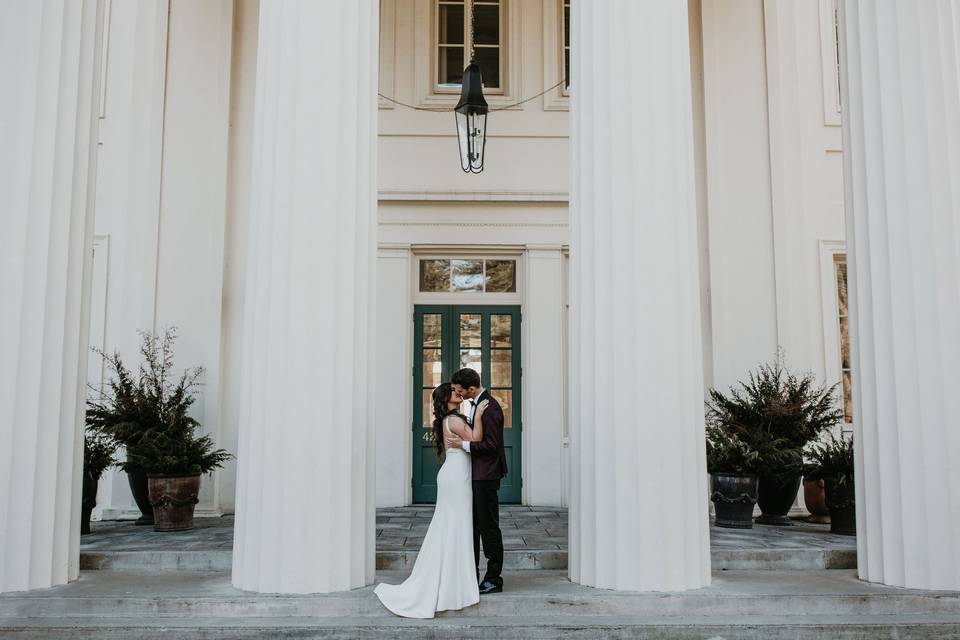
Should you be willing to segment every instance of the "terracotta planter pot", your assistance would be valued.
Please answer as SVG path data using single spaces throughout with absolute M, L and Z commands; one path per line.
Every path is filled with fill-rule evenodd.
M 822 524 L 828 524 L 831 522 L 829 508 L 827 507 L 823 480 L 805 480 L 803 484 L 804 490 L 804 500 L 806 507 L 811 514 L 807 519 L 808 522 Z
M 183 476 L 167 476 L 149 475 L 148 479 L 150 499 L 154 514 L 154 531 L 182 531 L 192 529 L 194 525 L 193 520 L 195 505 L 197 504 L 201 477 L 199 473 Z
M 801 481 L 801 475 L 784 479 L 776 478 L 761 477 L 758 495 L 758 503 L 763 513 L 756 519 L 757 523 L 781 526 L 790 526 L 794 524 L 787 515 L 791 508 L 798 493 Z
M 830 510 L 831 518 L 831 532 L 846 535 L 856 535 L 855 489 L 853 483 L 839 484 L 832 478 L 827 478 L 825 484 L 826 502 Z
M 711 499 L 715 508 L 715 524 L 719 527 L 749 529 L 753 527 L 753 510 L 758 496 L 758 477 L 754 475 L 744 476 L 726 473 L 715 473 L 711 475 L 712 487 Z
M 83 472 L 82 491 L 81 526 L 81 534 L 88 534 L 91 532 L 90 525 L 90 520 L 92 512 L 96 505 L 96 499 L 98 488 L 99 477 L 93 477 L 90 473 Z

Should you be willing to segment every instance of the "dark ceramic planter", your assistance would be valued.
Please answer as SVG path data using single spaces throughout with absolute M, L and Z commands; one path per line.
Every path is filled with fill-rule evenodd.
M 713 473 L 712 477 L 712 491 L 711 496 L 715 509 L 715 524 L 719 527 L 745 529 L 750 529 L 753 525 L 753 512 L 758 494 L 758 477 L 754 475 L 746 476 L 727 473 Z
M 90 520 L 92 512 L 96 505 L 96 499 L 98 488 L 99 477 L 93 477 L 90 473 L 83 472 L 82 493 L 81 524 L 81 534 L 88 534 L 91 532 L 90 525 Z
M 154 515 L 152 507 L 150 503 L 147 476 L 145 472 L 127 472 L 129 485 L 134 499 L 137 506 L 141 512 L 141 517 L 134 523 L 139 526 L 154 525 Z
M 195 505 L 197 504 L 201 477 L 199 473 L 183 476 L 167 476 L 149 475 L 148 479 L 150 500 L 154 513 L 154 531 L 184 531 L 194 528 L 193 520 Z
M 827 507 L 823 480 L 807 480 L 805 479 L 803 483 L 804 491 L 804 502 L 807 509 L 811 514 L 807 519 L 808 522 L 822 524 L 828 524 L 831 522 L 829 508 Z
M 856 535 L 855 489 L 853 483 L 838 484 L 835 479 L 826 478 L 825 485 L 826 502 L 830 510 L 831 520 L 831 533 L 847 535 Z
M 780 526 L 790 526 L 794 524 L 787 516 L 795 500 L 799 490 L 802 475 L 798 475 L 784 479 L 776 477 L 761 477 L 759 486 L 758 501 L 762 514 L 756 519 L 756 523 Z

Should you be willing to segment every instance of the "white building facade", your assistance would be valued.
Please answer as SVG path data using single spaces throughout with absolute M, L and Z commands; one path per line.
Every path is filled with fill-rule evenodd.
M 3 83 L 24 99 L 4 104 L 5 164 L 4 227 L 4 305 L 20 311 L 4 318 L 3 420 L 0 501 L 0 592 L 47 586 L 75 578 L 83 379 L 99 385 L 106 371 L 80 347 L 86 342 L 136 361 L 139 330 L 179 329 L 177 365 L 206 367 L 196 417 L 238 459 L 204 480 L 198 514 L 236 513 L 234 585 L 259 592 L 337 591 L 367 584 L 373 579 L 373 508 L 432 501 L 425 393 L 459 366 L 476 366 L 505 408 L 510 467 L 502 501 L 570 508 L 570 576 L 576 582 L 615 589 L 688 589 L 710 583 L 702 402 L 705 387 L 727 388 L 782 349 L 791 366 L 840 386 L 858 454 L 859 567 L 864 580 L 924 588 L 960 588 L 960 473 L 949 464 L 960 451 L 947 400 L 960 381 L 960 57 L 960 2 L 692 0 L 688 3 L 562 0 L 406 0 L 306 2 L 91 0 L 82 3 L 10 3 L 1 22 L 4 51 L 31 50 L 42 64 L 9 72 Z M 458 78 L 471 43 L 484 69 L 490 113 L 484 173 L 465 175 L 458 164 L 453 114 Z M 135 509 L 124 475 L 110 471 L 100 483 L 100 517 L 124 517 Z

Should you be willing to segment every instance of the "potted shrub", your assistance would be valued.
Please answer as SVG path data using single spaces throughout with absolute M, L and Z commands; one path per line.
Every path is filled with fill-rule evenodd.
M 92 511 L 95 507 L 99 480 L 105 470 L 116 463 L 114 457 L 117 447 L 113 440 L 100 434 L 92 433 L 86 433 L 84 444 L 84 460 L 82 488 L 81 534 L 90 534 L 90 520 Z
M 803 469 L 803 448 L 842 419 L 842 411 L 835 405 L 835 385 L 828 387 L 817 385 L 813 374 L 797 375 L 786 368 L 781 353 L 774 362 L 762 365 L 736 388 L 731 387 L 728 395 L 711 388 L 707 405 L 707 417 L 712 423 L 723 425 L 726 431 L 752 447 L 758 454 L 759 485 L 758 500 L 762 513 L 757 522 L 766 524 L 793 525 L 787 515 L 798 493 Z
M 144 364 L 140 366 L 136 375 L 125 366 L 118 352 L 110 354 L 95 348 L 94 352 L 104 360 L 113 375 L 103 390 L 93 389 L 87 401 L 86 422 L 88 430 L 104 434 L 126 450 L 126 461 L 119 466 L 126 472 L 132 495 L 141 513 L 136 525 L 154 525 L 153 510 L 149 500 L 147 477 L 145 471 L 131 461 L 130 454 L 135 451 L 142 436 L 158 418 L 155 401 L 149 382 L 151 378 L 156 379 L 158 372 L 148 371 Z M 150 335 L 141 331 L 141 354 L 149 363 Z
M 708 423 L 706 430 L 707 466 L 711 477 L 711 499 L 715 508 L 715 524 L 719 527 L 748 529 L 753 527 L 753 512 L 758 493 L 758 477 L 756 473 L 759 457 L 757 452 L 734 435 L 725 432 L 722 426 Z
M 812 444 L 806 452 L 813 463 L 806 468 L 807 479 L 824 480 L 826 503 L 830 513 L 831 532 L 848 535 L 856 535 L 855 483 L 854 478 L 854 446 L 852 437 L 837 437 L 831 434 L 830 438 L 824 442 Z
M 223 449 L 214 449 L 214 443 L 209 436 L 196 437 L 195 432 L 201 424 L 187 413 L 195 400 L 194 391 L 204 370 L 200 367 L 188 368 L 173 382 L 173 346 L 176 336 L 175 329 L 169 328 L 162 337 L 149 333 L 143 333 L 142 352 L 145 362 L 140 368 L 137 380 L 124 366 L 117 353 L 107 359 L 118 377 L 110 383 L 110 390 L 101 399 L 88 403 L 87 421 L 91 428 L 112 437 L 127 448 L 127 460 L 119 465 L 126 471 L 146 474 L 155 531 L 187 530 L 192 528 L 194 508 L 198 500 L 201 475 L 221 466 L 231 456 Z

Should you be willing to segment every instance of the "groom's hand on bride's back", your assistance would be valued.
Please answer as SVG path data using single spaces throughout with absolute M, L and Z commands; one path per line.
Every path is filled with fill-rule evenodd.
M 449 432 L 444 438 L 445 448 L 461 448 L 463 440 L 455 434 Z

